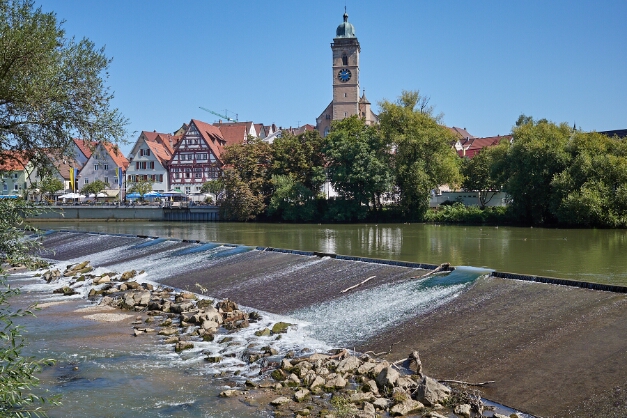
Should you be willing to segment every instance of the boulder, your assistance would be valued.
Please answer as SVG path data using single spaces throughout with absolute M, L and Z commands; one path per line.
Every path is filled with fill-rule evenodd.
M 393 406 L 390 410 L 390 414 L 393 416 L 405 416 L 410 414 L 415 413 L 423 409 L 424 405 L 420 402 L 412 399 L 409 399 Z
M 325 389 L 331 390 L 338 389 L 342 389 L 346 387 L 347 383 L 347 381 L 340 375 L 336 375 L 336 376 L 327 380 L 324 385 Z
M 194 346 L 193 342 L 189 341 L 179 341 L 175 346 L 175 350 L 176 352 L 180 352 L 194 348 Z
M 350 356 L 340 362 L 335 370 L 339 373 L 344 373 L 349 372 L 354 373 L 359 367 L 361 365 L 361 361 L 357 357 L 353 356 Z
M 294 397 L 295 401 L 300 402 L 305 401 L 308 396 L 310 393 L 311 392 L 307 389 L 302 389 L 300 390 L 299 390 L 294 393 Z
M 373 404 L 376 408 L 384 410 L 388 408 L 390 401 L 385 398 L 378 398 L 373 401 Z
M 376 378 L 376 382 L 379 388 L 393 388 L 398 380 L 400 376 L 399 372 L 393 368 L 388 366 L 379 373 Z
M 309 386 L 309 390 L 313 390 L 318 387 L 322 387 L 325 383 L 325 380 L 320 376 L 315 376 L 315 377 Z
M 237 390 L 230 389 L 224 391 L 219 394 L 220 397 L 230 398 L 231 397 L 235 397 L 243 394 L 244 392 Z
M 422 402 L 428 406 L 432 406 L 439 403 L 442 403 L 451 396 L 451 389 L 432 378 L 425 376 L 419 384 L 413 395 L 416 400 Z
M 369 402 L 364 402 L 363 410 L 364 414 L 369 418 L 373 418 L 376 417 L 376 410 L 374 405 Z
M 290 402 L 290 399 L 286 397 L 282 396 L 271 401 L 270 404 L 274 406 L 280 406 Z
M 469 418 L 471 415 L 471 406 L 468 404 L 461 404 L 454 407 L 454 413 L 461 416 Z
M 284 322 L 279 322 L 274 324 L 271 330 L 272 334 L 286 333 L 289 326 L 293 325 L 292 324 Z
M 349 398 L 351 402 L 360 404 L 364 402 L 371 402 L 375 400 L 376 396 L 371 392 L 356 392 L 351 394 Z
M 231 301 L 227 298 L 227 299 L 217 303 L 216 307 L 219 311 L 224 312 L 233 312 L 233 311 L 238 309 L 238 305 L 235 302 Z

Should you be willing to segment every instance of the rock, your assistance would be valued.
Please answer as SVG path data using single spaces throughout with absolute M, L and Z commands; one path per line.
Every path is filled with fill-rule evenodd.
M 353 356 L 350 356 L 340 362 L 335 370 L 339 373 L 343 373 L 350 372 L 352 373 L 360 367 L 361 362 L 358 358 Z
M 280 406 L 290 402 L 290 399 L 286 397 L 282 396 L 271 401 L 270 404 L 274 406 Z
M 279 369 L 275 369 L 271 374 L 271 376 L 274 380 L 278 381 L 282 381 L 286 380 L 287 376 L 287 375 L 283 370 Z
M 393 388 L 398 379 L 399 379 L 400 375 L 394 368 L 390 367 L 386 367 L 378 374 L 376 378 L 376 382 L 379 388 Z
M 493 416 L 493 418 L 509 418 L 508 416 L 496 413 L 494 413 Z M 513 415 L 515 415 L 514 413 Z
M 307 358 L 309 362 L 314 363 L 319 360 L 327 360 L 330 356 L 325 354 L 317 353 L 314 354 Z
M 73 295 L 77 293 L 75 290 L 68 286 L 63 286 L 65 287 L 59 288 L 54 290 L 53 293 L 58 294 L 62 294 L 65 296 L 69 296 Z
M 158 335 L 170 336 L 178 333 L 178 330 L 175 328 L 162 328 L 158 333 Z
M 205 330 L 213 333 L 217 331 L 220 325 L 216 322 L 211 320 L 205 320 L 206 321 L 203 321 L 201 327 Z
M 325 383 L 325 381 L 322 377 L 318 376 L 316 376 L 312 382 L 309 387 L 310 390 L 313 390 L 318 387 L 322 387 Z
M 425 416 L 428 418 L 447 418 L 447 417 L 438 413 L 434 411 L 429 411 Z M 496 418 L 496 415 L 493 416 Z M 506 418 L 508 417 L 503 417 Z
M 312 413 L 311 412 L 308 408 L 303 408 L 305 409 L 298 410 L 294 413 L 298 416 L 308 416 Z
M 176 344 L 175 349 L 176 352 L 180 352 L 186 350 L 188 350 L 194 348 L 194 346 L 193 342 L 189 341 L 181 341 Z
M 408 368 L 414 372 L 414 374 L 422 374 L 422 363 L 419 357 L 419 355 L 418 351 L 413 351 L 413 352 L 409 354 L 408 359 L 409 361 Z
M 180 339 L 176 336 L 173 336 L 168 338 L 163 341 L 164 344 L 174 344 L 178 342 L 179 340 Z
M 370 391 L 376 395 L 378 395 L 379 394 L 378 387 L 375 380 L 369 380 L 364 384 L 367 385 L 369 387 Z
M 355 403 L 370 402 L 374 401 L 376 397 L 375 396 L 372 392 L 355 392 L 357 393 L 352 393 L 349 398 L 351 402 Z
M 131 270 L 123 273 L 120 278 L 120 281 L 127 281 L 137 275 L 137 273 L 135 270 Z
M 420 402 L 412 399 L 408 399 L 401 403 L 394 405 L 390 410 L 390 414 L 393 416 L 405 416 L 419 411 L 423 409 L 424 405 Z
M 259 337 L 264 336 L 270 336 L 271 334 L 271 333 L 270 329 L 266 328 L 262 329 L 264 330 L 259 330 L 254 333 L 256 337 L 257 336 Z
M 324 387 L 329 390 L 339 389 L 343 389 L 347 384 L 347 382 L 342 376 L 338 375 L 334 376 L 336 377 L 331 378 L 325 382 Z
M 238 310 L 238 306 L 235 302 L 231 301 L 228 298 L 223 301 L 217 303 L 216 308 L 221 311 L 224 312 L 232 312 L 236 310 Z
M 310 393 L 311 392 L 307 389 L 302 389 L 300 390 L 299 390 L 294 393 L 294 397 L 295 401 L 300 402 L 304 401 L 308 396 Z
M 243 394 L 244 392 L 237 390 L 230 389 L 224 391 L 219 394 L 220 397 L 230 398 L 231 397 L 235 397 Z
M 380 374 L 382 370 L 390 366 L 390 364 L 386 361 L 382 361 L 382 362 L 375 364 L 375 365 L 368 373 L 371 377 L 376 378 Z
M 363 410 L 365 414 L 367 414 L 368 417 L 370 417 L 374 418 L 376 415 L 376 410 L 374 406 L 374 405 L 369 402 L 364 402 L 364 405 Z
M 441 384 L 434 379 L 427 376 L 425 376 L 419 384 L 414 394 L 414 398 L 419 401 L 422 402 L 428 406 L 431 406 L 438 403 L 442 403 L 450 397 L 451 391 L 448 387 Z
M 284 322 L 279 322 L 274 324 L 271 330 L 271 333 L 274 334 L 286 333 L 289 326 L 293 325 L 292 324 Z
M 178 303 L 170 305 L 170 311 L 176 313 L 181 313 L 186 312 L 194 308 L 194 303 L 192 302 L 181 302 L 183 303 Z
M 286 371 L 291 371 L 293 368 L 293 366 L 289 359 L 285 359 L 285 358 L 281 360 L 281 363 L 280 368 Z
M 468 404 L 461 404 L 454 407 L 454 413 L 461 416 L 469 418 L 471 415 L 471 406 Z
M 388 408 L 390 402 L 387 399 L 383 398 L 378 398 L 373 401 L 373 404 L 376 408 L 385 410 L 386 409 Z
M 357 373 L 364 375 L 368 374 L 377 364 L 376 362 L 371 361 L 367 361 L 360 365 L 357 370 Z

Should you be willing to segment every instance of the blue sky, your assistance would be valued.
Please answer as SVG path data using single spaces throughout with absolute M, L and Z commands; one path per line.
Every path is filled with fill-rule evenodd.
M 108 84 L 115 93 L 114 105 L 130 120 L 130 139 L 133 143 L 141 130 L 172 132 L 192 118 L 214 123 L 219 118 L 202 110 L 198 106 L 259 123 L 292 126 L 312 123 L 330 102 L 332 81 L 330 44 L 346 6 L 361 46 L 360 84 L 377 112 L 381 99 L 395 100 L 403 90 L 418 90 L 429 98 L 446 125 L 465 128 L 475 136 L 507 135 L 520 113 L 576 125 L 585 130 L 627 129 L 627 1 L 469 1 L 435 0 L 378 1 L 362 0 L 274 1 L 36 0 L 36 5 L 56 13 L 68 35 L 89 38 L 112 59 Z

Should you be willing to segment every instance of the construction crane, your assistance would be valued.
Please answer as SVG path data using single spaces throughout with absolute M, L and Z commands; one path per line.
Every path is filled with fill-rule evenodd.
M 218 113 L 211 110 L 205 108 L 201 106 L 199 106 L 199 108 L 213 114 L 222 118 L 228 121 L 233 122 L 238 122 L 237 113 L 235 119 L 229 118 L 229 117 Z M 225 114 L 226 113 L 229 111 L 225 110 Z

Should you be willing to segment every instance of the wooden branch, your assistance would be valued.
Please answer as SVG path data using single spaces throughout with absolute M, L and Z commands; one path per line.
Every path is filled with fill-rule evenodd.
M 372 276 L 353 286 L 347 288 L 341 291 L 340 293 L 345 293 L 364 284 L 372 279 L 376 277 L 377 276 Z
M 384 352 L 376 353 L 372 351 L 367 351 L 365 352 L 363 353 L 365 354 L 369 354 L 370 352 L 373 356 L 378 357 L 382 355 L 388 354 L 388 352 Z
M 450 263 L 443 263 L 435 269 L 421 276 L 412 277 L 412 279 L 422 279 L 447 269 L 450 267 Z
M 495 381 L 489 381 L 477 383 L 472 383 L 463 381 L 451 380 L 439 380 L 438 378 L 438 382 L 443 383 L 453 383 L 465 385 L 470 386 L 484 386 L 491 383 L 495 383 Z

